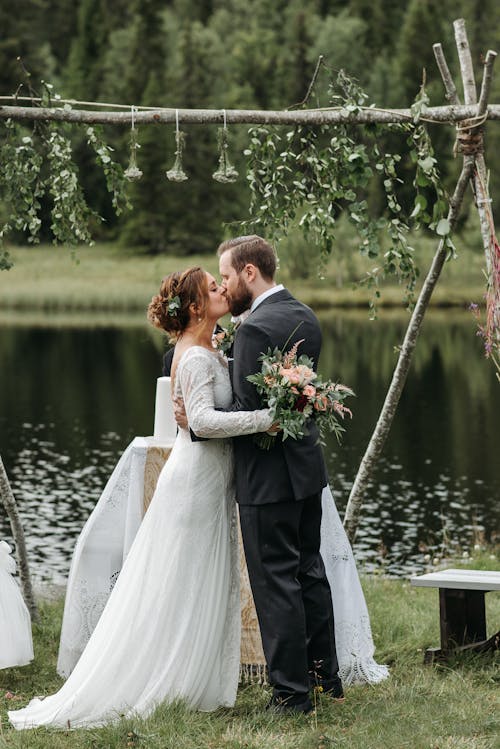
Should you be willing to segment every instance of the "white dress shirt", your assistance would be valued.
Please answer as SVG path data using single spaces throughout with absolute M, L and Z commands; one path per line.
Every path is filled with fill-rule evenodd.
M 279 284 L 272 287 L 261 294 L 253 300 L 250 310 L 252 313 L 257 307 L 260 304 L 267 298 L 272 295 L 284 289 L 283 284 Z

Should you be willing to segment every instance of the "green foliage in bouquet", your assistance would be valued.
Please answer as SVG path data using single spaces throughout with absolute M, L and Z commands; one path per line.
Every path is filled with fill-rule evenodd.
M 313 419 L 319 430 L 321 445 L 326 432 L 333 432 L 340 442 L 341 435 L 345 430 L 339 419 L 344 419 L 346 415 L 352 418 L 352 412 L 343 403 L 346 397 L 354 395 L 353 391 L 345 385 L 322 379 L 314 370 L 314 364 L 311 358 L 305 355 L 297 356 L 297 351 L 304 338 L 295 344 L 287 354 L 278 348 L 270 349 L 258 359 L 262 362 L 261 372 L 248 376 L 247 380 L 255 385 L 258 393 L 263 397 L 265 405 L 273 410 L 274 420 L 280 430 L 278 435 L 260 434 L 255 438 L 260 448 L 270 449 L 279 436 L 283 441 L 289 438 L 298 440 L 308 434 L 308 423 Z

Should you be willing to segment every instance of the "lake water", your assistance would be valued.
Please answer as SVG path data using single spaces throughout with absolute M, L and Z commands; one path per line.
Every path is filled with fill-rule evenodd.
M 163 339 L 140 320 L 82 318 L 69 322 L 47 317 L 25 321 L 4 316 L 0 321 L 0 449 L 22 515 L 33 574 L 39 579 L 62 584 L 66 578 L 75 541 L 124 448 L 134 436 L 152 434 L 156 376 L 160 376 Z M 446 311 L 428 313 L 408 380 L 384 453 L 368 491 L 354 551 L 361 565 L 370 571 L 380 568 L 393 575 L 405 575 L 427 567 L 426 554 L 433 558 L 446 551 L 497 538 L 500 516 L 500 384 L 496 381 L 492 365 L 484 360 L 469 312 Z M 321 317 L 324 339 L 320 372 L 351 386 L 358 395 L 351 403 L 354 414 L 340 447 L 332 438 L 325 451 L 337 506 L 342 514 L 358 466 L 378 416 L 396 360 L 395 347 L 401 343 L 408 318 L 404 312 L 383 313 L 378 321 L 369 321 L 365 312 L 331 312 Z M 10 539 L 10 525 L 0 509 L 0 537 Z

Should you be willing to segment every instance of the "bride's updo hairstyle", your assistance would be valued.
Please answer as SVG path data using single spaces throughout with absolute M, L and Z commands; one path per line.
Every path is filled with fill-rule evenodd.
M 193 267 L 181 272 L 175 272 L 165 277 L 162 281 L 159 293 L 152 298 L 147 311 L 147 319 L 152 325 L 165 331 L 171 340 L 176 341 L 189 325 L 190 319 L 190 307 L 193 303 L 197 309 L 197 315 L 200 322 L 204 318 L 208 299 L 208 285 L 206 273 L 201 267 Z

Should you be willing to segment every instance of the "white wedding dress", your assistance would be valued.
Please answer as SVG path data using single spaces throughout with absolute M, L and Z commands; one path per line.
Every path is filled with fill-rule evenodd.
M 180 429 L 171 454 L 161 473 L 152 502 L 139 529 L 114 588 L 90 640 L 67 681 L 57 693 L 44 699 L 33 699 L 26 708 L 9 712 L 9 719 L 16 729 L 46 726 L 69 728 L 99 726 L 129 715 L 149 715 L 160 702 L 183 699 L 193 708 L 207 711 L 234 704 L 239 677 L 240 627 L 239 566 L 236 508 L 234 494 L 231 436 L 265 431 L 272 425 L 268 410 L 249 412 L 221 412 L 232 403 L 232 390 L 225 360 L 217 352 L 194 346 L 184 353 L 177 368 L 175 393 L 183 397 L 189 422 L 197 434 L 211 440 L 192 443 L 189 431 Z

